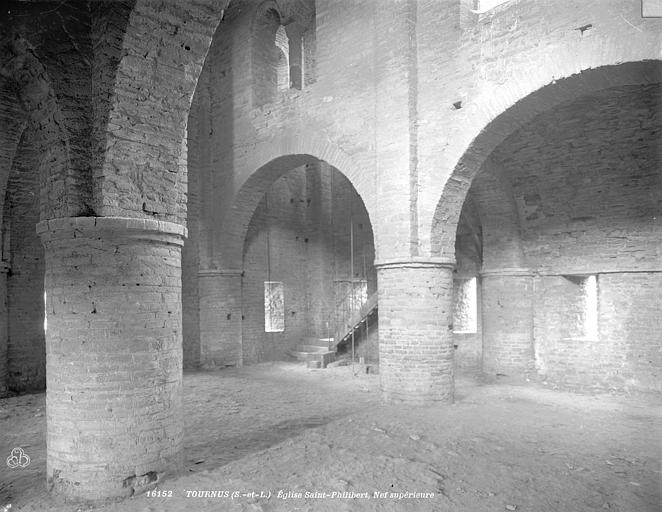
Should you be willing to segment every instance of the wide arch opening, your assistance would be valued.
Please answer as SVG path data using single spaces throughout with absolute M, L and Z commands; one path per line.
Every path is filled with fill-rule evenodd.
M 507 134 L 490 132 L 504 123 L 498 119 L 484 130 L 477 144 L 487 149 L 490 136 L 499 141 L 481 162 L 475 155 L 465 155 L 458 171 L 472 181 L 454 181 L 444 192 L 455 190 L 437 210 L 446 212 L 447 225 L 433 232 L 439 254 L 448 251 L 447 239 L 453 232 L 459 277 L 466 265 L 467 250 L 480 241 L 481 265 L 478 274 L 480 319 L 478 333 L 481 339 L 479 365 L 484 374 L 534 377 L 556 386 L 582 390 L 659 391 L 662 371 L 660 321 L 654 310 L 660 306 L 662 221 L 660 217 L 662 186 L 660 175 L 662 116 L 662 90 L 658 64 L 648 63 L 649 72 L 637 83 L 613 83 L 591 90 L 577 86 L 574 97 L 556 104 Z M 473 210 L 479 224 L 467 234 L 468 212 Z M 508 120 L 521 115 L 507 111 Z M 449 204 L 462 205 L 451 213 Z M 478 166 L 469 170 L 469 161 Z
M 376 298 L 375 248 L 372 226 L 363 201 L 348 179 L 337 169 L 318 159 L 307 159 L 306 163 L 285 169 L 282 161 L 272 163 L 257 173 L 263 174 L 262 193 L 254 207 L 248 207 L 251 215 L 243 240 L 242 269 L 242 359 L 244 364 L 273 360 L 287 360 L 294 356 L 305 361 L 318 360 L 322 367 L 336 357 L 334 353 L 351 355 L 351 334 L 354 330 L 354 356 L 368 360 L 377 360 L 377 341 L 376 314 L 372 314 L 355 330 L 352 323 L 369 301 Z M 314 351 L 331 352 L 324 357 L 314 355 Z
M 497 146 L 512 134 L 540 115 L 562 104 L 605 89 L 622 86 L 654 84 L 662 82 L 662 60 L 647 60 L 613 65 L 609 65 L 583 71 L 577 74 L 555 80 L 551 83 L 522 98 L 487 124 L 467 148 L 455 166 L 440 195 L 431 223 L 431 255 L 436 256 L 453 255 L 457 226 L 462 205 L 470 186 L 484 163 Z

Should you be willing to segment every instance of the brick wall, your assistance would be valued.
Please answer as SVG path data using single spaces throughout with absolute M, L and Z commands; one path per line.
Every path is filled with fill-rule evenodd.
M 2 256 L 0 266 L 0 397 L 5 395 L 8 390 L 8 362 L 7 358 L 8 326 L 9 321 L 7 303 L 7 275 L 10 256 L 7 231 L 8 227 L 5 222 L 8 215 L 5 193 L 6 186 L 20 139 L 27 122 L 26 116 L 10 83 L 3 79 L 0 83 L 0 122 L 4 128 L 0 132 L 0 197 L 2 216 Z
M 252 72 L 250 52 L 256 42 L 251 25 L 255 12 L 251 4 L 232 3 L 221 25 L 199 83 L 208 93 L 208 108 L 200 114 L 210 119 L 200 151 L 206 160 L 202 176 L 214 174 L 203 187 L 200 258 L 213 268 L 235 268 L 249 218 L 267 187 L 252 180 L 256 171 L 286 154 L 312 155 L 334 164 L 348 176 L 371 212 L 379 257 L 412 254 L 451 254 L 460 206 L 471 179 L 491 151 L 511 133 L 541 112 L 583 92 L 603 88 L 605 83 L 641 83 L 654 80 L 644 67 L 626 65 L 611 75 L 605 70 L 582 74 L 575 85 L 539 89 L 552 81 L 591 68 L 644 58 L 655 53 L 654 22 L 637 20 L 640 32 L 627 23 L 638 11 L 635 1 L 623 6 L 614 2 L 599 11 L 567 0 L 567 9 L 551 10 L 533 2 L 517 2 L 479 16 L 468 13 L 469 2 L 386 2 L 377 10 L 372 2 L 316 2 L 317 81 L 302 91 L 287 91 L 256 109 L 252 101 L 257 76 Z M 494 207 L 503 202 L 497 197 L 487 209 L 484 238 L 495 266 L 524 267 L 524 251 L 520 240 L 519 211 L 513 199 L 495 215 Z M 443 211 L 437 216 L 442 235 L 430 238 L 428 229 L 437 203 Z M 459 160 L 457 179 L 449 181 L 445 200 L 438 202 L 447 177 Z M 467 151 L 480 131 L 496 118 L 495 131 L 485 130 L 477 144 Z M 578 17 L 594 23 L 588 31 L 575 31 Z M 524 98 L 512 117 L 497 115 Z M 619 44 L 625 36 L 637 39 L 629 48 Z M 546 62 L 532 73 L 529 62 Z M 539 35 L 541 23 L 555 28 Z M 352 164 L 344 166 L 332 161 L 333 157 Z M 477 336 L 470 358 L 476 359 Z M 507 186 L 502 197 L 513 197 Z M 354 51 L 360 38 L 362 51 Z
M 161 480 L 164 475 L 178 472 L 181 464 L 182 423 L 181 414 L 182 354 L 181 273 L 180 261 L 184 230 L 178 225 L 139 219 L 86 217 L 54 220 L 40 223 L 38 228 L 45 245 L 46 262 L 45 279 L 48 317 L 47 342 L 47 410 L 48 434 L 47 473 L 49 490 L 76 498 L 95 499 L 125 497 L 143 491 Z
M 482 368 L 485 373 L 493 377 L 499 374 L 519 377 L 533 372 L 534 343 L 533 338 L 533 281 L 530 272 L 505 274 L 496 272 L 482 275 L 482 307 L 483 341 Z
M 197 144 L 201 137 L 200 132 L 205 128 L 198 123 L 197 108 L 191 110 L 188 122 L 188 157 L 187 224 L 188 236 L 182 249 L 182 282 L 183 346 L 183 363 L 185 368 L 195 367 L 200 364 L 200 318 L 198 276 L 200 268 L 200 213 L 202 175 L 200 170 L 202 158 L 201 149 Z
M 656 381 L 662 362 L 659 352 L 661 341 L 655 308 L 660 299 L 654 291 L 660 270 L 662 226 L 659 216 L 661 186 L 657 164 L 658 134 L 662 125 L 658 107 L 662 100 L 659 86 L 645 85 L 607 89 L 565 104 L 537 118 L 498 147 L 483 172 L 499 177 L 515 206 L 516 229 L 512 230 L 513 213 L 498 207 L 499 187 L 485 188 L 486 177 L 478 176 L 469 195 L 480 206 L 486 238 L 485 259 L 493 269 L 521 263 L 536 271 L 533 316 L 518 318 L 528 310 L 526 295 L 511 283 L 492 284 L 482 292 L 501 296 L 492 305 L 501 304 L 500 325 L 484 341 L 484 360 L 491 360 L 495 349 L 505 358 L 516 354 L 507 349 L 521 337 L 516 326 L 533 322 L 537 370 L 545 379 L 558 385 L 582 389 L 659 390 Z M 597 275 L 597 301 L 598 333 L 590 333 L 585 326 L 588 317 L 585 284 L 587 275 Z M 524 257 L 513 258 L 512 247 L 520 246 Z M 512 235 L 521 231 L 521 240 L 515 240 Z M 497 344 L 490 342 L 494 337 L 501 338 Z M 483 311 L 490 318 L 492 308 Z
M 102 168 L 95 175 L 95 210 L 98 215 L 111 216 L 149 217 L 184 223 L 186 216 L 187 153 L 186 128 L 189 109 L 202 66 L 222 13 L 228 2 L 158 2 L 147 0 L 137 1 L 131 12 L 123 38 L 121 55 L 114 78 L 113 96 L 108 111 L 108 124 L 106 150 Z
M 539 117 L 525 129 L 512 136 L 495 153 L 495 157 L 510 173 L 524 237 L 523 247 L 527 258 L 542 271 L 580 271 L 638 269 L 659 265 L 661 232 L 658 160 L 659 134 L 662 124 L 658 106 L 662 103 L 662 90 L 659 85 L 609 89 L 567 104 Z
M 44 330 L 44 288 L 43 284 L 44 268 L 43 248 L 34 228 L 39 219 L 39 177 L 38 172 L 41 153 L 34 143 L 35 134 L 33 129 L 27 129 L 24 133 L 18 148 L 11 174 L 7 184 L 6 215 L 9 255 L 9 272 L 7 276 L 8 340 L 7 362 L 9 388 L 16 391 L 44 390 L 46 376 Z
M 193 107 L 204 100 L 210 107 L 199 112 L 209 127 L 200 143 L 200 154 L 205 156 L 201 169 L 215 169 L 202 195 L 201 250 L 203 266 L 236 267 L 241 258 L 241 246 L 250 217 L 265 191 L 276 178 L 272 177 L 257 186 L 251 183 L 251 176 L 266 165 L 284 155 L 311 155 L 301 165 L 321 159 L 343 172 L 357 189 L 369 210 L 374 199 L 374 176 L 365 170 L 374 168 L 371 154 L 365 151 L 372 137 L 370 123 L 374 101 L 369 85 L 374 78 L 368 71 L 372 65 L 370 53 L 341 52 L 337 42 L 350 42 L 357 37 L 364 37 L 365 29 L 350 10 L 331 4 L 317 4 L 317 57 L 315 61 L 318 79 L 300 91 L 294 89 L 280 92 L 273 101 L 255 109 L 252 100 L 253 88 L 263 86 L 252 73 L 251 50 L 258 42 L 253 34 L 256 3 L 233 2 L 220 25 L 197 88 L 206 91 L 208 99 L 197 93 Z M 301 13 L 306 2 L 279 2 L 279 7 L 300 23 L 309 23 L 310 12 Z M 336 94 L 343 83 L 352 84 L 350 89 L 340 95 Z M 355 5 L 355 9 L 372 11 L 368 2 Z M 338 55 L 342 55 L 343 65 L 338 64 Z M 329 34 L 331 38 L 324 41 L 323 33 Z M 324 75 L 324 68 L 334 73 Z M 221 227 L 216 234 L 212 226 Z M 294 165 L 277 172 L 286 172 Z
M 243 322 L 243 340 L 244 362 L 249 364 L 265 360 L 284 359 L 286 350 L 296 345 L 310 331 L 307 322 L 307 266 L 318 262 L 309 261 L 308 248 L 313 241 L 307 238 L 306 219 L 307 208 L 306 169 L 300 168 L 292 171 L 275 183 L 256 210 L 249 228 L 245 244 L 242 308 Z M 265 333 L 264 316 L 264 281 L 281 281 L 284 287 L 284 301 L 285 331 Z
M 433 254 L 452 254 L 453 233 L 464 196 L 473 178 L 491 152 L 509 135 L 539 114 L 559 104 L 590 92 L 620 84 L 642 84 L 660 81 L 656 62 L 638 63 L 649 59 L 659 59 L 659 40 L 660 20 L 641 19 L 641 1 L 602 1 L 598 9 L 594 3 L 565 0 L 550 5 L 532 0 L 509 2 L 484 14 L 476 15 L 468 12 L 469 1 L 444 10 L 440 8 L 439 1 L 418 2 L 419 66 L 419 163 L 421 170 L 419 202 L 420 238 L 424 248 L 430 241 Z M 439 232 L 428 239 L 429 228 L 436 224 Z M 577 29 L 589 25 L 587 31 Z
M 604 347 L 601 351 L 600 364 L 596 371 L 590 371 L 592 379 L 599 375 L 605 387 L 628 390 L 662 391 L 662 346 L 661 342 L 662 320 L 659 313 L 662 307 L 662 296 L 660 292 L 662 281 L 662 272 L 650 273 L 623 273 L 603 274 L 598 277 L 599 293 L 598 297 L 599 309 L 598 323 Z M 596 360 L 593 352 L 587 360 Z
M 659 59 L 659 20 L 641 20 L 638 1 L 605 0 L 597 10 L 594 4 L 563 0 L 553 7 L 533 0 L 511 2 L 483 15 L 471 15 L 468 1 L 304 1 L 277 2 L 282 16 L 305 27 L 316 26 L 314 79 L 302 91 L 288 90 L 259 106 L 252 102 L 260 74 L 255 74 L 252 50 L 261 40 L 252 31 L 257 2 L 233 2 L 219 26 L 222 11 L 228 2 L 112 2 L 92 5 L 63 4 L 57 16 L 19 16 L 2 18 L 3 77 L 8 77 L 30 117 L 36 146 L 41 149 L 36 165 L 42 176 L 39 196 L 41 219 L 76 215 L 123 215 L 186 222 L 187 116 L 197 84 L 192 127 L 196 154 L 189 162 L 198 174 L 191 182 L 199 204 L 190 222 L 196 232 L 186 256 L 187 323 L 192 342 L 187 344 L 187 361 L 195 365 L 198 349 L 195 270 L 232 270 L 241 267 L 245 231 L 265 191 L 286 170 L 321 160 L 342 171 L 358 191 L 372 219 L 379 259 L 452 255 L 461 206 L 470 183 L 488 155 L 515 130 L 549 108 L 605 87 L 659 82 L 659 67 L 645 59 Z M 581 144 L 547 149 L 551 153 L 529 153 L 530 148 L 547 142 L 547 135 L 533 131 L 528 146 L 514 151 L 517 141 L 509 141 L 513 153 L 519 152 L 527 162 L 546 162 L 550 168 L 531 170 L 549 185 L 540 194 L 525 177 L 512 176 L 518 215 L 531 219 L 523 228 L 525 244 L 501 249 L 517 257 L 524 255 L 543 273 L 592 272 L 628 275 L 634 271 L 651 271 L 659 260 L 659 228 L 650 213 L 660 211 L 655 174 L 641 162 L 655 160 L 655 140 L 633 138 L 628 119 L 605 125 L 615 136 L 601 151 L 600 159 L 614 159 L 622 140 L 635 152 L 587 185 L 596 168 L 552 167 L 553 151 L 577 155 L 588 151 Z M 592 110 L 659 112 L 659 94 L 652 90 L 635 94 L 650 104 L 633 105 L 626 97 L 593 96 Z M 652 323 L 635 316 L 639 341 L 647 336 L 655 347 L 656 333 L 640 326 Z M 24 2 L 12 4 L 19 14 L 41 12 L 43 5 Z M 293 160 L 280 161 L 263 179 L 252 180 L 258 170 L 288 154 Z M 572 205 L 562 193 L 546 197 L 560 183 L 574 194 Z M 324 304 L 307 311 L 306 325 L 315 324 Z M 588 140 L 571 123 L 563 128 L 576 141 Z M 308 271 L 305 278 L 312 283 L 324 283 L 325 273 Z M 486 230 L 485 240 L 498 247 L 499 231 Z M 392 282 L 386 296 L 410 284 Z M 506 173 L 514 172 L 515 162 L 501 160 Z M 633 301 L 643 292 L 638 285 L 627 293 Z M 406 388 L 402 396 L 421 396 L 407 388 L 407 376 L 400 383 Z M 587 114 L 586 129 L 600 125 Z M 588 253 L 599 256 L 588 264 L 581 258 Z M 405 307 L 391 313 L 409 318 Z M 628 280 L 612 285 L 621 293 Z M 653 118 L 638 118 L 646 129 Z M 624 168 L 634 169 L 623 184 Z M 596 212 L 586 212 L 587 205 L 598 205 Z M 608 326 L 609 332 L 620 332 L 617 325 Z

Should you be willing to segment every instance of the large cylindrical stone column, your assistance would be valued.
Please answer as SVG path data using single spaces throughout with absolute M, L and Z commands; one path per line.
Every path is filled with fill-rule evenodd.
M 388 402 L 406 402 L 423 404 L 437 402 L 452 402 L 454 392 L 454 354 L 452 328 L 453 262 L 437 259 L 415 260 L 395 260 L 376 263 L 378 275 L 379 347 L 381 388 L 383 399 Z
M 7 304 L 7 275 L 9 268 L 6 263 L 0 261 L 0 398 L 6 396 L 8 392 L 8 324 L 9 316 Z
M 202 270 L 198 273 L 199 283 L 201 363 L 202 367 L 229 366 L 242 366 L 242 270 L 238 269 L 212 270 Z
M 167 474 L 177 472 L 181 465 L 182 423 L 181 399 L 182 377 L 181 250 L 186 230 L 180 225 L 147 219 L 86 217 L 55 219 L 39 223 L 37 229 L 44 243 L 46 263 L 45 280 L 47 319 L 47 473 L 49 489 L 68 498 L 97 499 L 126 497 L 154 486 Z
M 504 375 L 522 377 L 534 372 L 533 321 L 533 276 L 530 270 L 517 268 L 489 270 L 481 271 L 482 301 L 483 357 L 483 372 L 488 376 Z

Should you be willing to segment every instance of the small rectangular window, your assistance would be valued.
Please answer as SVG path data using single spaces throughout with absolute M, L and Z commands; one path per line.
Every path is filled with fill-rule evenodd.
M 462 334 L 473 333 L 477 333 L 477 318 L 478 314 L 477 301 L 477 281 L 475 277 L 468 279 L 455 279 L 454 284 L 453 323 L 453 332 Z
M 585 305 L 584 326 L 583 325 L 584 336 L 591 339 L 596 339 L 598 336 L 598 295 L 597 278 L 594 274 L 586 277 L 583 283 L 583 293 Z
M 284 332 L 284 319 L 285 315 L 284 300 L 284 287 L 283 282 L 271 281 L 264 281 L 264 298 L 265 320 L 265 332 Z
M 570 337 L 580 338 L 597 339 L 599 330 L 598 325 L 598 281 L 596 275 L 566 275 L 565 277 L 572 286 L 568 291 L 567 296 L 564 302 L 564 308 L 566 311 L 566 327 Z

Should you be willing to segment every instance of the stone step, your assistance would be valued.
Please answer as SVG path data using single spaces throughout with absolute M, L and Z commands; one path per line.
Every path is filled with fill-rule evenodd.
M 319 362 L 321 368 L 325 368 L 329 363 L 334 361 L 335 359 L 336 352 L 325 347 L 310 345 L 299 345 L 299 346 L 288 351 L 288 354 L 300 361 L 308 363 L 313 362 Z

